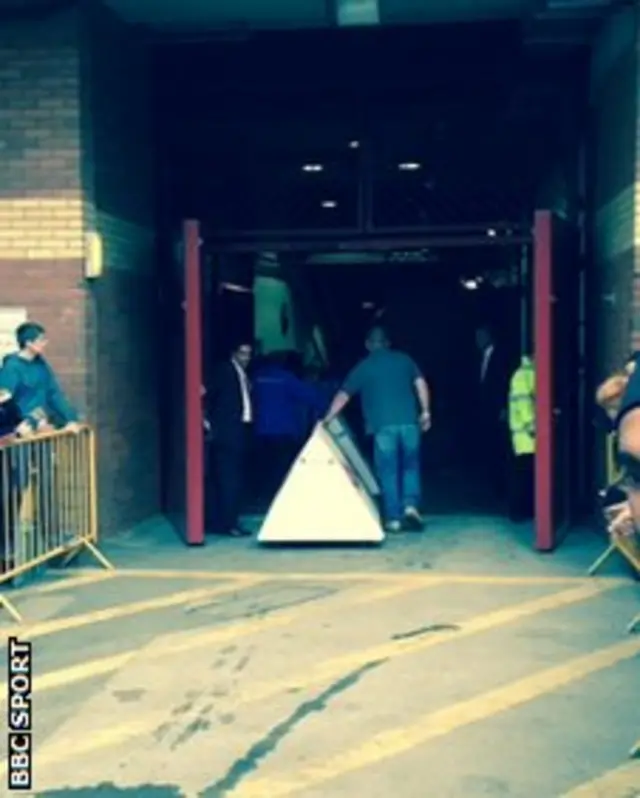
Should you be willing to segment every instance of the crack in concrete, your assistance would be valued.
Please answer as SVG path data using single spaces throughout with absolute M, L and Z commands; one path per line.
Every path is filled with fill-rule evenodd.
M 285 719 L 269 730 L 265 736 L 254 744 L 245 755 L 236 761 L 222 778 L 208 787 L 200 794 L 200 798 L 222 798 L 235 788 L 258 768 L 262 760 L 272 753 L 282 741 L 287 736 L 304 720 L 313 713 L 323 712 L 332 698 L 353 686 L 368 672 L 385 663 L 387 659 L 380 659 L 366 664 L 336 681 L 316 697 L 302 703 Z

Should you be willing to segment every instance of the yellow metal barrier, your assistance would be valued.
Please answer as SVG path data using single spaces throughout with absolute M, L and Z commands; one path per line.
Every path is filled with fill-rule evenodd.
M 77 433 L 63 430 L 38 435 L 28 439 L 6 438 L 0 442 L 0 587 L 55 560 L 65 566 L 83 550 L 89 551 L 104 568 L 112 570 L 113 566 L 97 548 L 98 532 L 95 445 L 94 432 L 84 425 Z M 17 622 L 22 620 L 20 613 L 6 595 L 0 594 L 0 603 Z
M 609 530 L 609 544 L 605 551 L 598 557 L 588 570 L 588 575 L 594 575 L 615 552 L 619 553 L 640 576 L 640 540 L 637 534 L 623 534 Z M 623 478 L 623 472 L 618 468 L 616 460 L 616 438 L 615 434 L 608 434 L 606 445 L 606 458 L 607 486 L 616 485 Z M 629 631 L 634 631 L 640 623 L 640 615 L 629 624 Z

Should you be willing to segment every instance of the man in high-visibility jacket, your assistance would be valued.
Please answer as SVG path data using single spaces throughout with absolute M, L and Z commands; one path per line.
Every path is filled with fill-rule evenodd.
M 516 522 L 532 519 L 534 512 L 534 463 L 536 447 L 536 413 L 535 368 L 532 358 L 526 354 L 510 379 L 509 394 L 508 418 L 514 461 L 511 473 L 509 496 L 509 517 Z

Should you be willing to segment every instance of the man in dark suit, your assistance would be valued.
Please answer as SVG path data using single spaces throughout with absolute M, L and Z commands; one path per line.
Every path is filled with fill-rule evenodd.
M 484 470 L 491 482 L 492 491 L 499 494 L 504 490 L 509 441 L 508 437 L 507 418 L 509 383 L 511 371 L 509 358 L 506 352 L 498 345 L 490 328 L 486 325 L 478 328 L 475 336 L 479 357 L 478 367 L 479 409 L 478 417 L 479 448 Z
M 238 526 L 247 466 L 246 461 L 253 419 L 253 412 L 250 383 L 246 372 L 252 357 L 252 346 L 245 342 L 234 347 L 228 360 L 221 364 L 216 371 L 211 388 L 205 395 L 210 471 L 213 485 L 207 485 L 207 525 L 211 532 L 238 537 L 251 533 Z

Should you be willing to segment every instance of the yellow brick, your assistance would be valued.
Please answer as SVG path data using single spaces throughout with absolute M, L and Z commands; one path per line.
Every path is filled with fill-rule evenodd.
M 22 259 L 26 257 L 26 252 L 21 249 L 15 249 L 0 247 L 0 258 L 5 259 L 9 259 L 14 260 Z

